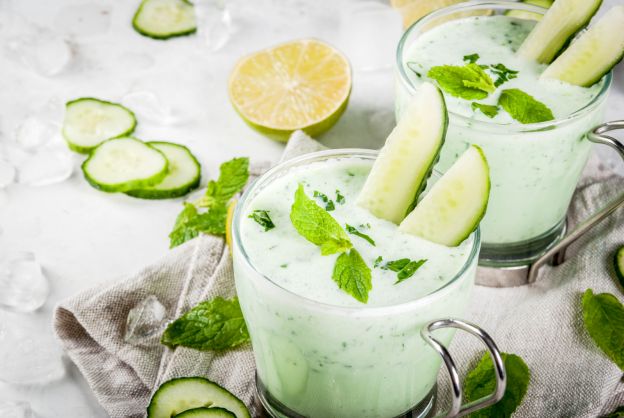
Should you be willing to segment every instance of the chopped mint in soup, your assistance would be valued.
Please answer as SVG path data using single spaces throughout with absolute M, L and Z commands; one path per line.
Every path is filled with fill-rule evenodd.
M 345 197 L 341 194 L 339 190 L 336 190 L 336 202 L 341 205 L 345 203 Z
M 476 63 L 480 57 L 479 54 L 475 53 L 467 55 L 466 54 L 463 58 L 463 61 L 467 63 Z
M 333 201 L 326 195 L 325 194 L 315 190 L 313 193 L 313 197 L 318 198 L 324 203 L 325 203 L 325 210 L 330 211 L 335 210 L 335 205 Z
M 383 262 L 383 258 L 382 256 L 378 256 L 374 261 L 374 263 L 373 267 L 375 268 L 379 267 L 379 265 Z
M 275 225 L 271 219 L 269 213 L 269 211 L 265 210 L 254 210 L 248 217 L 252 219 L 265 229 L 263 230 L 266 231 L 275 228 Z
M 355 235 L 365 240 L 371 244 L 371 245 L 375 246 L 375 241 L 368 235 L 361 232 L 356 228 L 348 224 L 345 224 L 347 232 L 353 235 Z
M 498 106 L 494 105 L 488 105 L 475 102 L 471 102 L 471 106 L 474 111 L 479 110 L 484 114 L 490 118 L 491 118 L 495 117 L 498 113 Z
M 504 64 L 500 63 L 498 64 L 489 66 L 489 70 L 497 76 L 497 78 L 494 83 L 495 86 L 498 87 L 504 83 L 512 79 L 517 78 L 519 71 L 508 69 Z
M 388 262 L 381 268 L 397 272 L 397 280 L 395 284 L 401 283 L 403 281 L 413 276 L 414 274 L 427 260 L 423 259 L 415 261 L 406 258 L 396 260 Z

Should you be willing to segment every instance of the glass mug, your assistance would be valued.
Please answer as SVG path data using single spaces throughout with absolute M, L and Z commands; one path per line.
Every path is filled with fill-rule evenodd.
M 438 371 L 443 360 L 451 377 L 453 402 L 447 417 L 460 416 L 492 404 L 503 396 L 506 382 L 504 367 L 496 346 L 489 336 L 477 326 L 452 318 L 462 316 L 469 301 L 475 277 L 480 241 L 478 228 L 472 235 L 473 243 L 468 260 L 447 284 L 426 296 L 406 303 L 380 307 L 345 307 L 325 304 L 294 293 L 281 287 L 255 268 L 241 239 L 241 222 L 249 211 L 249 204 L 260 191 L 293 168 L 316 162 L 348 157 L 374 162 L 377 152 L 368 150 L 333 150 L 309 154 L 284 162 L 270 170 L 249 187 L 237 205 L 232 223 L 234 272 L 237 292 L 250 334 L 257 368 L 257 386 L 259 398 L 265 410 L 273 417 L 300 417 L 323 418 L 330 417 L 387 418 L 403 416 L 418 417 L 428 414 L 433 406 Z M 467 405 L 462 405 L 462 388 L 454 362 L 444 347 L 451 343 L 456 328 L 464 330 L 481 339 L 488 349 L 497 368 L 497 389 L 492 395 Z M 434 183 L 440 174 L 434 173 L 430 181 Z
M 490 165 L 491 191 L 487 212 L 481 223 L 482 243 L 480 265 L 498 267 L 512 267 L 530 264 L 551 247 L 564 235 L 566 213 L 574 191 L 591 150 L 591 143 L 585 135 L 602 121 L 609 89 L 613 75 L 609 74 L 603 79 L 600 92 L 581 109 L 563 119 L 533 124 L 499 124 L 494 122 L 480 121 L 449 111 L 449 124 L 446 139 L 436 169 L 445 172 L 470 144 L 477 144 L 483 149 Z M 396 116 L 400 118 L 402 109 L 421 82 L 407 67 L 409 49 L 422 33 L 447 20 L 478 14 L 500 14 L 510 10 L 522 10 L 543 14 L 547 9 L 518 2 L 500 1 L 478 1 L 458 4 L 435 11 L 417 21 L 404 34 L 397 48 Z

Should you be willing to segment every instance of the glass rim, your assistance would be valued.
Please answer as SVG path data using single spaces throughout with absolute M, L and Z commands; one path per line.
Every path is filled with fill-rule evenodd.
M 477 0 L 463 2 L 436 10 L 422 17 L 413 23 L 402 35 L 396 50 L 396 64 L 401 84 L 412 96 L 417 89 L 408 76 L 402 59 L 408 38 L 417 30 L 432 20 L 448 14 L 476 9 L 517 10 L 538 13 L 543 15 L 548 9 L 538 6 L 521 2 L 512 2 L 508 0 Z M 593 110 L 605 100 L 612 82 L 612 71 L 606 74 L 600 91 L 586 104 L 581 108 L 563 118 L 550 121 L 527 124 L 504 124 L 488 121 L 476 120 L 469 117 L 449 110 L 449 115 L 474 129 L 497 130 L 502 129 L 507 133 L 540 131 L 569 123 L 585 115 Z
M 378 154 L 376 150 L 352 148 L 319 151 L 305 154 L 282 162 L 273 167 L 255 180 L 245 191 L 236 205 L 232 222 L 232 255 L 240 253 L 245 265 L 254 272 L 261 281 L 265 282 L 274 289 L 306 305 L 327 310 L 341 311 L 346 314 L 371 315 L 387 314 L 405 311 L 426 303 L 458 281 L 467 271 L 477 258 L 480 250 L 480 226 L 470 236 L 473 240 L 469 256 L 455 275 L 447 283 L 431 292 L 416 299 L 392 305 L 378 306 L 369 306 L 365 304 L 361 306 L 342 306 L 318 301 L 296 293 L 276 283 L 255 267 L 247 253 L 240 235 L 240 224 L 249 199 L 260 187 L 273 181 L 276 174 L 285 170 L 313 162 L 320 158 L 360 158 L 374 160 Z M 434 169 L 432 176 L 438 177 L 443 174 Z

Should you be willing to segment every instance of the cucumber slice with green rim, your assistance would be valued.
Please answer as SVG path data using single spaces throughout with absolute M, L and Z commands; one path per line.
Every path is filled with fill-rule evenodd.
M 543 15 L 539 13 L 531 12 L 520 10 L 510 10 L 504 13 L 508 16 L 528 20 L 533 20 L 537 21 L 541 20 Z M 554 0 L 523 0 L 520 2 L 541 7 L 546 9 L 550 8 Z
M 174 143 L 155 141 L 146 143 L 162 152 L 168 161 L 168 171 L 166 177 L 159 183 L 153 186 L 140 189 L 127 191 L 126 194 L 134 197 L 146 199 L 163 199 L 179 197 L 185 195 L 199 186 L 201 168 L 199 162 L 187 147 Z
M 567 44 L 570 39 L 581 29 L 587 25 L 600 6 L 603 0 L 556 0 L 545 15 L 536 25 L 520 47 L 517 53 L 524 58 L 546 64 L 550 63 Z
M 617 279 L 622 287 L 624 288 L 624 245 L 615 252 L 614 259 L 614 267 Z
M 431 189 L 399 226 L 399 230 L 425 239 L 440 244 L 448 246 L 456 246 L 460 244 L 474 231 L 485 214 L 490 193 L 489 165 L 481 149 L 473 144 L 434 185 Z
M 236 418 L 236 415 L 235 415 L 226 409 L 215 407 L 209 408 L 202 407 L 198 408 L 190 409 L 174 416 L 174 418 Z
M 431 83 L 423 83 L 407 107 L 398 123 L 386 140 L 358 197 L 357 203 L 377 217 L 399 224 L 412 208 L 423 190 L 437 160 L 445 137 L 448 121 L 447 113 L 443 93 Z
M 156 185 L 164 179 L 167 174 L 168 162 L 163 153 L 151 146 L 135 138 L 129 137 L 121 137 L 105 141 L 93 150 L 82 165 L 82 170 L 86 179 L 94 188 L 108 192 L 124 192 Z
M 579 37 L 542 73 L 541 77 L 561 80 L 570 84 L 586 87 L 590 86 L 597 82 L 617 64 L 624 58 L 624 5 L 611 8 L 606 14 Z
M 134 16 L 132 23 L 135 30 L 143 35 L 154 39 L 163 40 L 175 37 L 188 35 L 196 32 L 196 21 L 193 3 L 186 0 L 143 0 Z
M 129 135 L 133 132 L 136 126 L 136 119 L 134 113 L 122 105 L 94 98 L 86 97 L 73 100 L 66 103 L 66 110 L 63 124 L 62 133 L 71 150 L 82 153 L 88 153 L 103 141 L 111 138 Z
M 153 395 L 147 410 L 147 418 L 170 418 L 187 410 L 202 407 L 214 407 L 223 408 L 231 412 L 237 418 L 251 418 L 249 411 L 242 401 L 224 388 L 209 380 L 201 377 L 184 377 L 170 380 L 160 385 L 160 386 Z

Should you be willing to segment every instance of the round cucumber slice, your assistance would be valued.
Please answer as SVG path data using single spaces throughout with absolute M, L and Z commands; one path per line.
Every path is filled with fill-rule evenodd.
M 63 124 L 62 133 L 71 150 L 82 153 L 88 153 L 103 141 L 111 138 L 129 135 L 133 132 L 136 126 L 136 118 L 132 111 L 119 104 L 105 101 L 94 98 L 79 98 L 66 103 L 66 110 Z
M 624 288 L 624 246 L 621 246 L 616 252 L 614 256 L 614 267 L 617 279 L 622 287 Z
M 174 416 L 174 418 L 236 418 L 236 415 L 235 415 L 226 409 L 215 407 L 209 408 L 202 407 L 198 408 L 190 409 Z
M 153 141 L 146 143 L 155 148 L 164 154 L 169 163 L 166 177 L 159 183 L 153 186 L 140 189 L 127 191 L 126 194 L 134 197 L 148 199 L 163 199 L 179 197 L 185 195 L 199 186 L 201 168 L 199 162 L 186 146 L 168 142 Z
M 184 0 L 143 0 L 134 16 L 132 24 L 134 29 L 139 33 L 145 36 L 155 39 L 163 40 L 175 37 L 188 35 L 196 32 L 196 22 L 194 8 L 191 2 Z
M 155 185 L 162 181 L 167 174 L 168 162 L 164 155 L 157 149 L 135 138 L 129 137 L 121 137 L 105 141 L 94 149 L 82 165 L 82 170 L 86 179 L 94 188 L 108 192 L 123 192 Z
M 185 377 L 170 380 L 162 384 L 156 391 L 153 396 L 147 409 L 147 418 L 169 418 L 188 410 L 202 407 L 211 409 L 214 408 L 223 408 L 232 413 L 237 418 L 251 418 L 249 411 L 242 401 L 224 388 L 209 380 L 201 377 Z
M 528 20 L 533 20 L 537 21 L 541 20 L 543 15 L 539 13 L 530 12 L 521 10 L 510 10 L 504 13 L 508 16 Z M 554 0 L 523 0 L 520 2 L 541 7 L 546 9 L 550 8 Z
M 481 149 L 477 145 L 472 145 L 437 182 L 399 226 L 399 230 L 415 235 L 436 243 L 448 246 L 456 246 L 460 244 L 475 230 L 486 211 L 490 190 L 489 167 L 486 159 Z
M 447 113 L 443 93 L 431 83 L 423 83 L 407 107 L 397 125 L 387 138 L 358 197 L 357 203 L 377 217 L 399 224 L 411 209 L 424 189 L 443 144 L 448 123 Z
M 561 80 L 570 84 L 586 87 L 590 86 L 597 82 L 617 64 L 624 58 L 624 5 L 611 8 L 608 12 L 577 39 L 542 73 L 541 77 Z
M 572 37 L 581 29 L 587 25 L 600 6 L 603 0 L 557 0 L 529 34 L 517 52 L 519 56 L 545 64 L 549 64 L 567 44 Z

